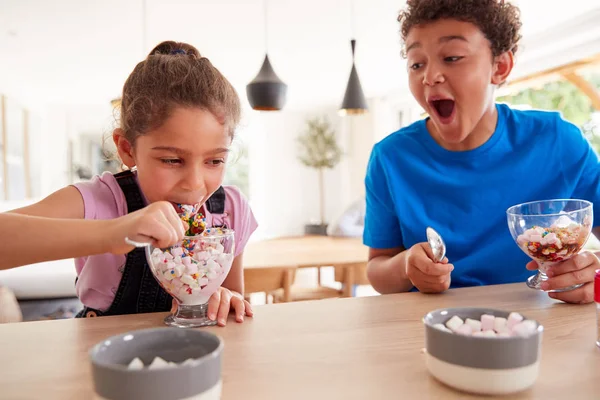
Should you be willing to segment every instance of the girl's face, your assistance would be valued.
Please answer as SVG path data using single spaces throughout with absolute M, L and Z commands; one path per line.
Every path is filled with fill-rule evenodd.
M 136 166 L 139 186 L 149 202 L 168 201 L 174 204 L 203 204 L 222 184 L 225 172 L 225 166 L 232 139 L 223 125 L 208 111 L 196 108 L 188 108 L 178 107 L 162 126 L 138 137 L 133 148 L 121 135 L 115 134 L 115 141 L 122 160 L 129 168 Z
M 447 19 L 412 27 L 406 39 L 406 52 L 408 64 L 409 84 L 412 94 L 430 117 L 428 126 L 442 146 L 452 150 L 464 150 L 475 147 L 488 138 L 473 137 L 488 129 L 480 129 L 484 125 L 490 125 L 495 114 L 494 99 L 494 88 L 505 80 L 512 68 L 512 54 L 508 52 L 493 58 L 490 43 L 478 27 L 471 23 Z

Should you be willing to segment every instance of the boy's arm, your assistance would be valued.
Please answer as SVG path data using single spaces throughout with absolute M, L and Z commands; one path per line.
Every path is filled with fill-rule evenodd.
M 369 248 L 369 259 L 367 269 L 367 275 L 370 282 L 374 289 L 383 294 L 403 292 L 408 292 L 413 288 L 413 284 L 406 275 L 406 261 L 407 251 L 402 247 L 387 249 L 379 249 Z

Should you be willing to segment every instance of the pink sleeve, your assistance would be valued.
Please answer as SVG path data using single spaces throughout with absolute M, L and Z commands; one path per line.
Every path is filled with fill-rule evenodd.
M 235 255 L 236 257 L 243 252 L 248 241 L 253 232 L 257 229 L 258 225 L 246 198 L 239 190 L 237 187 L 231 186 L 226 186 L 224 187 L 226 194 L 226 211 L 231 217 L 231 227 L 235 233 L 236 242 Z
M 124 195 L 113 175 L 106 171 L 102 175 L 93 177 L 91 180 L 77 183 L 73 185 L 80 193 L 83 199 L 84 205 L 84 219 L 113 219 L 127 214 L 127 207 Z

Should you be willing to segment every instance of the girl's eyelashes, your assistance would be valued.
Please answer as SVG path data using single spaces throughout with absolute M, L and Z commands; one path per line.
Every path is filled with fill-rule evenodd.
M 174 165 L 181 164 L 182 162 L 182 160 L 178 159 L 161 159 L 161 162 L 167 165 Z

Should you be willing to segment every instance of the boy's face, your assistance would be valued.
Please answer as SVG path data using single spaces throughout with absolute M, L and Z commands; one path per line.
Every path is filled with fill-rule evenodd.
M 412 94 L 430 116 L 430 128 L 443 146 L 449 149 L 465 150 L 477 146 L 470 146 L 476 138 L 470 138 L 471 133 L 478 130 L 490 116 L 495 119 L 494 96 L 494 87 L 505 80 L 512 67 L 512 54 L 508 52 L 493 58 L 490 44 L 480 29 L 473 24 L 454 20 L 440 20 L 438 21 L 412 27 L 406 39 L 406 50 L 409 84 Z

